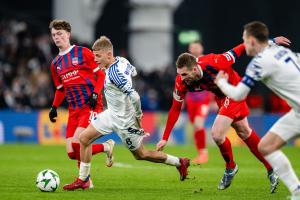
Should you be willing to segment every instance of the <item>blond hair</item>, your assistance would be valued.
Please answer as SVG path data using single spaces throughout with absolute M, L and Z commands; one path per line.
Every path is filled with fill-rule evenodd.
M 51 30 L 53 28 L 57 30 L 64 30 L 68 32 L 71 32 L 71 27 L 70 23 L 64 20 L 56 19 L 55 19 L 51 21 L 49 25 L 49 29 Z
M 105 36 L 101 36 L 100 38 L 95 41 L 92 47 L 92 50 L 95 51 L 103 50 L 108 51 L 113 51 L 113 46 L 109 38 Z

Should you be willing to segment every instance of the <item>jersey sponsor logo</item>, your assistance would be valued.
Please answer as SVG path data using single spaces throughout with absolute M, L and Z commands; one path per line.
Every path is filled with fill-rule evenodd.
M 74 70 L 70 72 L 68 72 L 65 74 L 63 74 L 60 76 L 62 80 L 66 80 L 75 78 L 78 74 L 79 71 L 78 70 Z
M 78 57 L 73 57 L 72 60 L 72 64 L 74 65 L 78 65 Z

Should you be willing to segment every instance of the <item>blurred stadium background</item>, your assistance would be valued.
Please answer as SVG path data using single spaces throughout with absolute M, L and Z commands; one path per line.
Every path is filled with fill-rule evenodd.
M 75 44 L 91 47 L 93 41 L 101 35 L 107 35 L 113 42 L 116 55 L 125 56 L 137 67 L 139 74 L 134 83 L 141 97 L 144 114 L 143 123 L 145 130 L 152 134 L 146 139 L 147 147 L 154 148 L 154 144 L 160 139 L 164 129 L 168 110 L 172 102 L 172 92 L 176 71 L 174 63 L 177 56 L 187 50 L 187 44 L 195 40 L 202 40 L 206 53 L 221 53 L 242 42 L 242 30 L 245 23 L 254 20 L 261 20 L 269 26 L 272 37 L 283 35 L 292 41 L 291 49 L 299 52 L 300 42 L 299 10 L 300 1 L 294 0 L 281 1 L 277 0 L 226 1 L 212 0 L 37 0 L 7 0 L 0 3 L 0 179 L 1 183 L 0 192 L 1 199 L 108 199 L 217 199 L 286 199 L 288 192 L 282 183 L 276 194 L 270 194 L 265 172 L 261 164 L 257 162 L 234 132 L 230 130 L 229 136 L 234 146 L 235 158 L 241 170 L 230 189 L 223 192 L 217 191 L 216 187 L 224 169 L 224 163 L 217 148 L 215 148 L 209 133 L 217 111 L 212 108 L 205 125 L 208 135 L 207 139 L 209 146 L 209 162 L 204 165 L 190 166 L 189 180 L 179 183 L 176 170 L 169 166 L 159 166 L 154 163 L 135 161 L 125 147 L 115 148 L 116 165 L 111 170 L 104 166 L 104 155 L 96 156 L 93 162 L 92 172 L 95 189 L 82 192 L 63 192 L 61 187 L 53 194 L 37 192 L 34 184 L 36 174 L 43 169 L 49 168 L 59 172 L 62 185 L 73 180 L 78 172 L 73 162 L 68 159 L 64 149 L 65 129 L 68 115 L 66 102 L 60 107 L 56 124 L 49 122 L 48 113 L 53 100 L 54 90 L 49 68 L 51 62 L 58 52 L 51 40 L 48 27 L 50 21 L 55 18 L 65 19 L 72 24 L 72 39 Z M 251 93 L 247 100 L 251 110 L 249 121 L 262 137 L 270 126 L 289 109 L 286 103 L 277 97 L 263 85 L 259 84 Z M 192 157 L 197 153 L 193 143 L 193 128 L 188 119 L 187 114 L 183 111 L 170 139 L 166 152 L 180 156 Z M 291 142 L 290 146 L 284 149 L 299 175 L 299 151 L 300 139 Z M 233 67 L 242 75 L 250 58 L 244 55 Z M 120 142 L 115 133 L 108 136 Z
M 54 91 L 49 68 L 51 61 L 58 52 L 51 40 L 48 27 L 50 21 L 55 18 L 65 19 L 72 24 L 72 39 L 74 43 L 90 47 L 94 40 L 101 35 L 106 35 L 110 37 L 114 45 L 116 55 L 125 56 L 137 67 L 139 74 L 135 81 L 136 87 L 141 97 L 143 110 L 145 112 L 144 123 L 145 129 L 152 133 L 149 142 L 156 142 L 160 139 L 166 120 L 166 111 L 171 107 L 173 85 L 176 72 L 174 63 L 177 55 L 182 52 L 187 50 L 187 44 L 194 40 L 202 40 L 205 48 L 205 53 L 226 51 L 237 44 L 243 42 L 241 38 L 243 25 L 252 20 L 262 20 L 270 27 L 271 36 L 284 35 L 292 41 L 291 49 L 299 51 L 300 41 L 299 11 L 300 1 L 292 0 L 281 1 L 266 1 L 254 0 L 245 2 L 239 1 L 195 0 L 49 0 L 37 1 L 31 0 L 23 1 L 12 0 L 1 2 L 0 11 L 0 143 L 10 143 L 21 142 L 30 143 L 55 144 L 64 142 L 65 127 L 67 118 L 67 111 L 62 108 L 59 112 L 59 121 L 52 125 L 48 119 L 48 111 L 52 103 Z M 248 102 L 252 112 L 250 120 L 257 131 L 262 136 L 278 117 L 289 110 L 288 106 L 280 99 L 262 85 L 258 85 L 248 98 Z M 170 141 L 176 144 L 192 144 L 191 127 L 186 116 L 183 112 Z M 249 60 L 245 55 L 240 60 L 234 67 L 242 75 Z M 215 115 L 214 110 L 209 116 L 205 128 L 210 129 Z M 241 144 L 240 140 L 230 133 L 234 144 Z M 62 105 L 66 109 L 66 102 Z

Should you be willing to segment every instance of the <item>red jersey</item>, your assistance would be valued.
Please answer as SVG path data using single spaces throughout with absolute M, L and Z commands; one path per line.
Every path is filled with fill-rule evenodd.
M 237 85 L 240 82 L 241 78 L 238 74 L 231 66 L 235 61 L 238 56 L 244 51 L 244 46 L 245 45 L 241 44 L 229 51 L 222 54 L 210 54 L 202 56 L 197 58 L 198 67 L 202 67 L 201 68 L 203 72 L 203 76 L 198 82 L 193 85 L 188 85 L 183 81 L 181 80 L 181 76 L 179 75 L 176 76 L 174 92 L 174 98 L 179 101 L 183 100 L 187 92 L 200 92 L 205 90 L 210 91 L 215 94 L 216 98 L 222 98 L 226 96 L 222 92 L 217 86 L 214 82 L 214 80 L 219 71 L 222 70 L 227 73 L 229 77 L 228 81 L 233 85 Z
M 214 82 L 214 80 L 219 71 L 222 70 L 228 74 L 229 78 L 228 80 L 230 84 L 237 85 L 241 79 L 237 72 L 233 70 L 232 65 L 235 61 L 242 53 L 245 49 L 245 45 L 241 44 L 228 51 L 222 54 L 210 54 L 198 57 L 197 59 L 198 67 L 202 67 L 201 68 L 203 72 L 203 77 L 197 82 L 192 85 L 188 85 L 183 81 L 181 80 L 181 76 L 179 75 L 176 76 L 175 85 L 173 93 L 174 101 L 173 99 L 173 104 L 168 115 L 168 118 L 166 126 L 163 137 L 163 140 L 168 140 L 170 134 L 180 114 L 181 106 L 187 92 L 200 92 L 205 90 L 210 91 L 215 94 L 216 99 L 220 101 L 220 100 L 225 99 L 225 95 L 221 91 Z
M 94 56 L 92 52 L 87 48 L 75 45 L 74 45 L 64 52 L 60 53 L 51 63 L 51 70 L 52 76 L 55 86 L 57 90 L 64 88 L 66 97 L 69 104 L 69 108 L 76 109 L 82 108 L 88 101 L 90 96 L 92 92 L 98 93 L 98 103 L 102 105 L 102 99 L 100 90 L 101 86 L 96 84 L 95 72 L 99 76 L 105 77 L 104 72 L 101 71 L 97 64 L 94 60 Z

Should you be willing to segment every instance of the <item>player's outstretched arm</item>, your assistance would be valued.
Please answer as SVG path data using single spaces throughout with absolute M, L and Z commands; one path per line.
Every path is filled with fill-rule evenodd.
M 241 55 L 245 50 L 245 47 L 243 43 L 224 53 L 220 54 L 209 54 L 209 60 L 210 64 L 214 66 L 218 66 L 219 68 L 224 70 L 225 69 L 229 67 L 236 62 L 236 61 Z
M 161 141 L 158 142 L 156 146 L 156 150 L 161 151 L 167 143 L 168 139 L 173 128 L 179 117 L 183 101 L 178 101 L 175 99 L 173 99 L 173 103 L 171 108 L 168 114 L 168 117 L 166 127 Z

